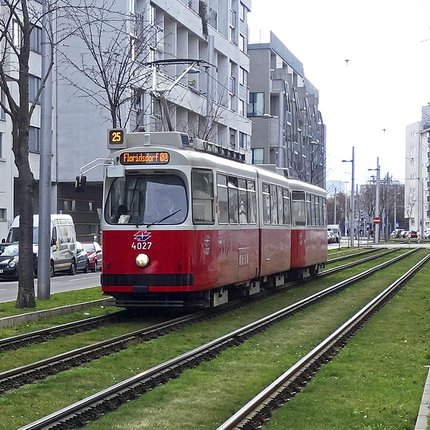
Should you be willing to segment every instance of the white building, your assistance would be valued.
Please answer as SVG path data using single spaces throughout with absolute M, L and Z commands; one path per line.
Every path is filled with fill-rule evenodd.
M 429 167 L 430 163 L 429 156 L 430 128 L 430 123 L 425 121 L 425 114 L 429 109 L 428 105 L 423 108 L 423 120 L 419 122 L 407 126 L 406 131 L 405 179 L 405 197 L 404 201 L 405 209 L 405 218 L 409 218 L 409 230 L 419 231 L 422 236 L 426 229 L 430 228 L 429 181 Z
M 247 117 L 249 58 L 247 52 L 248 36 L 247 15 L 251 6 L 251 0 L 118 0 L 114 6 L 135 19 L 135 26 L 128 29 L 132 40 L 139 25 L 149 26 L 154 36 L 149 47 L 150 60 L 194 59 L 202 61 L 197 74 L 186 74 L 166 96 L 173 129 L 187 132 L 193 137 L 201 137 L 202 130 L 200 125 L 211 122 L 210 132 L 205 135 L 212 141 L 224 147 L 245 153 L 247 161 L 251 161 L 250 148 L 251 122 Z M 81 168 L 93 160 L 107 156 L 107 130 L 112 127 L 102 110 L 84 98 L 63 78 L 67 71 L 62 63 L 57 62 L 53 74 L 52 203 L 52 212 L 62 212 L 71 214 L 77 226 L 78 237 L 82 240 L 90 240 L 99 233 L 98 215 L 101 208 L 102 168 L 98 167 L 88 171 L 87 191 L 83 193 L 74 193 L 74 179 L 81 172 Z M 13 195 L 15 171 L 11 149 L 10 124 L 0 116 L 0 174 L 2 178 L 0 185 L 0 238 L 3 238 L 14 216 L 14 201 L 19 197 Z M 159 131 L 162 126 L 160 112 L 150 94 L 150 85 L 147 80 L 141 88 L 130 88 L 131 117 L 126 127 L 127 131 L 133 131 L 139 126 L 148 131 Z M 33 116 L 34 128 L 30 133 L 30 141 L 33 172 L 38 180 L 38 154 L 40 146 L 40 112 Z M 188 64 L 170 64 L 160 68 L 158 75 L 161 85 L 171 85 Z M 85 58 L 87 54 L 79 40 L 70 40 L 62 45 L 62 52 L 72 58 Z M 40 77 L 40 54 L 35 51 L 32 55 L 32 69 L 35 77 Z M 136 71 L 146 75 L 151 69 L 141 65 Z M 77 87 L 83 76 L 73 74 Z

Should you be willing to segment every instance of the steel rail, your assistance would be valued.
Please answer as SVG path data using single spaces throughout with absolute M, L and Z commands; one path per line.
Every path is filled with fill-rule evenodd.
M 400 289 L 402 285 L 418 271 L 430 258 L 430 253 L 409 270 L 370 301 L 360 310 L 302 358 L 240 409 L 230 418 L 217 428 L 217 430 L 229 430 L 258 429 L 270 417 L 271 411 L 283 404 L 303 387 L 321 365 L 335 355 L 339 348 L 344 346 L 347 340 L 379 309 Z
M 107 322 L 113 320 L 123 317 L 123 311 L 120 312 L 92 317 L 77 321 L 74 321 L 35 331 L 14 336 L 0 339 L 0 352 L 4 352 L 8 350 L 17 349 L 23 346 L 26 346 L 30 344 L 43 342 L 47 339 L 52 339 L 67 334 L 71 334 L 88 330 Z
M 378 271 L 412 254 L 416 250 L 412 250 L 385 262 L 380 264 L 348 279 L 329 287 L 324 290 L 272 314 L 181 355 L 116 384 L 82 400 L 53 413 L 21 428 L 20 430 L 26 430 L 64 428 L 64 426 L 74 425 L 78 426 L 95 419 L 104 413 L 116 408 L 121 404 L 138 396 L 152 388 L 172 378 L 176 377 L 187 368 L 193 367 L 202 362 L 213 358 L 225 349 L 240 344 L 250 337 L 266 329 L 275 323 L 320 300 L 331 295 L 353 283 L 365 278 Z
M 1 339 L 0 340 L 0 352 L 4 352 L 33 344 L 38 343 L 61 336 L 77 333 L 92 329 L 108 321 L 127 317 L 127 311 L 122 311 L 113 314 L 98 316 L 79 321 L 75 321 L 51 327 Z M 362 259 L 340 266 L 320 272 L 317 276 L 317 279 L 342 270 L 346 268 L 361 264 L 377 257 L 386 255 L 396 250 L 389 250 L 375 256 Z M 291 287 L 293 285 L 297 285 L 297 281 L 286 284 L 286 287 Z M 275 290 L 270 292 L 282 291 L 285 287 L 279 287 Z M 316 278 L 311 278 L 304 280 L 307 282 L 314 280 Z M 251 296 L 256 298 L 259 296 Z
M 372 248 L 370 249 L 364 250 L 360 252 L 353 253 L 337 257 L 327 260 L 327 264 L 329 264 L 340 261 L 353 258 L 359 256 L 370 254 L 380 250 L 377 248 Z

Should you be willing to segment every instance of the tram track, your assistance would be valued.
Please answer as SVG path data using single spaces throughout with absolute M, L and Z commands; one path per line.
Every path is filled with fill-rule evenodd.
M 220 309 L 215 309 L 210 312 L 202 311 L 176 318 L 112 338 L 41 360 L 37 362 L 5 371 L 0 373 L 0 394 L 57 373 L 114 353 L 126 348 L 132 344 L 142 342 L 159 337 L 192 323 L 204 319 L 212 318 L 237 307 L 246 305 L 246 302 L 235 301 Z M 412 250 L 365 271 L 321 291 L 293 305 L 287 315 L 291 314 L 307 307 L 337 292 L 383 268 L 395 263 L 416 251 Z M 41 341 L 49 339 L 62 333 L 67 334 L 69 329 L 73 331 L 73 324 L 69 323 L 64 325 L 53 327 L 52 330 L 46 329 L 28 334 L 28 342 L 33 343 L 37 340 Z M 355 262 L 351 262 L 342 267 L 338 267 L 324 271 L 317 276 L 324 277 L 344 269 L 374 259 L 369 257 Z M 16 347 L 26 336 L 20 335 L 18 339 L 10 338 L 3 339 L 3 349 L 8 345 Z M 96 316 L 93 323 L 98 324 L 106 319 Z M 77 327 L 78 331 L 85 321 L 79 321 Z M 116 318 L 123 318 L 127 315 L 123 313 Z M 93 327 L 89 324 L 81 327 Z M 382 253 L 386 255 L 393 251 Z M 281 292 L 282 288 L 276 292 Z
M 60 428 L 64 425 L 78 426 L 90 419 L 118 406 L 122 402 L 132 399 L 155 386 L 178 375 L 186 368 L 192 367 L 219 354 L 222 350 L 239 344 L 250 337 L 266 329 L 277 322 L 332 294 L 345 288 L 352 283 L 362 279 L 379 270 L 410 255 L 415 251 L 405 253 L 349 279 L 341 282 L 277 312 L 219 338 L 180 356 L 152 368 L 140 374 L 126 380 L 59 411 L 25 427 L 22 429 L 51 428 Z
M 79 333 L 86 331 L 95 329 L 103 325 L 125 320 L 130 317 L 127 311 L 119 311 L 118 313 L 93 317 L 54 326 L 18 335 L 0 339 L 0 352 L 3 352 L 24 347 L 54 339 L 63 336 Z M 376 254 L 347 263 L 343 265 L 324 270 L 317 275 L 316 278 L 309 278 L 304 281 L 309 282 L 347 269 L 390 254 L 397 250 L 388 250 L 384 249 Z M 294 281 L 286 284 L 270 292 L 276 293 L 301 284 Z M 222 312 L 238 305 L 237 301 L 220 309 L 215 309 L 212 313 Z M 266 296 L 265 292 L 259 296 L 250 296 L 255 299 Z M 360 256 L 369 253 L 359 253 Z M 197 312 L 197 319 L 201 317 Z M 354 257 L 353 253 L 350 258 Z
M 340 326 L 307 354 L 292 366 L 272 383 L 259 393 L 225 422 L 216 429 L 219 430 L 241 430 L 261 428 L 262 424 L 268 420 L 274 410 L 281 406 L 300 391 L 324 363 L 328 362 L 368 320 L 394 296 L 407 280 L 411 278 L 430 258 L 430 253 L 383 291 L 371 300 L 347 321 Z
M 121 311 L 116 313 L 92 317 L 55 326 L 5 338 L 0 339 L 0 352 L 3 352 L 29 346 L 29 345 L 44 342 L 59 337 L 78 333 L 94 329 L 104 324 L 116 322 L 126 317 L 126 311 Z

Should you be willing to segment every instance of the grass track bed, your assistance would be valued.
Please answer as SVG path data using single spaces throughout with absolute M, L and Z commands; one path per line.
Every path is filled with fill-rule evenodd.
M 93 429 L 115 428 L 120 429 L 213 429 L 236 409 L 246 402 L 252 394 L 261 389 L 303 355 L 321 338 L 331 332 L 336 325 L 343 321 L 371 296 L 382 288 L 376 280 L 369 288 L 354 287 L 291 318 L 235 348 L 226 351 L 212 361 L 201 365 L 195 369 L 184 372 L 180 378 L 156 389 L 87 427 Z M 101 359 L 81 368 L 68 371 L 33 386 L 27 386 L 9 394 L 0 400 L 3 418 L 0 428 L 15 428 L 37 418 L 33 412 L 38 407 L 40 417 L 57 408 L 67 405 L 126 377 L 141 371 L 163 360 L 200 344 L 231 329 L 241 326 L 260 316 L 269 312 L 294 301 L 318 288 L 310 285 L 290 291 L 284 303 L 280 303 L 280 296 L 273 297 L 251 307 L 244 312 L 240 311 L 212 320 L 203 322 L 160 339 L 148 342 L 106 358 Z M 377 274 L 386 286 L 387 277 L 396 278 L 403 270 L 390 268 Z M 112 375 L 108 380 L 103 380 L 103 374 Z

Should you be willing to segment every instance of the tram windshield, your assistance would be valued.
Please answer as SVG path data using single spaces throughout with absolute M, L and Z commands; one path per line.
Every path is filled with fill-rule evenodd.
M 105 218 L 108 223 L 115 224 L 131 224 L 135 225 L 146 224 L 147 226 L 160 224 L 165 225 L 170 225 L 179 224 L 185 221 L 187 214 L 187 196 L 184 182 L 181 178 L 175 175 L 129 175 L 122 178 L 118 178 L 114 180 L 110 188 L 105 208 Z

